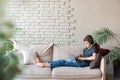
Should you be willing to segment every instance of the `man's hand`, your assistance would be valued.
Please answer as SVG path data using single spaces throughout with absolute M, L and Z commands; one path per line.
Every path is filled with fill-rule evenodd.
M 97 59 L 96 58 L 96 53 L 93 53 L 93 55 L 89 57 L 80 57 L 82 56 L 78 57 L 78 61 L 81 60 L 85 60 L 89 61 Z
M 84 60 L 84 58 L 82 57 L 78 57 L 79 62 L 80 60 Z
M 80 59 L 78 58 L 82 57 L 82 55 L 78 55 L 75 57 L 76 61 L 80 61 Z

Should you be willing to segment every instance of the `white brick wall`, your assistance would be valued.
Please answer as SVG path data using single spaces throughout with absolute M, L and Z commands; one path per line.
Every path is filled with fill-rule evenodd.
M 74 43 L 73 36 L 74 33 L 72 33 L 75 28 L 72 26 L 75 22 L 74 18 L 73 20 L 72 8 L 70 4 L 70 0 L 29 0 L 8 0 L 6 9 L 7 17 L 8 17 L 15 23 L 16 27 L 21 28 L 22 28 L 21 31 L 17 32 L 15 36 L 15 40 L 16 40 L 23 43 L 36 44 L 47 44 L 51 42 L 53 42 L 57 44 L 70 45 Z

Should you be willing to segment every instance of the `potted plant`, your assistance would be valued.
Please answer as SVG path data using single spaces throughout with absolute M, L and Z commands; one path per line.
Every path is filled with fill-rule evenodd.
M 14 27 L 11 22 L 2 22 L 1 20 L 0 27 L 0 80 L 12 80 L 14 77 L 16 73 L 20 72 L 20 70 L 17 65 L 18 64 L 18 60 L 16 56 L 15 55 L 14 51 L 13 50 L 12 52 L 13 46 L 14 48 L 13 43 L 10 39 L 13 34 L 13 29 Z
M 13 47 L 13 43 L 10 39 L 13 35 L 15 33 L 12 33 L 16 31 L 14 26 L 12 22 L 4 20 L 4 14 L 5 16 L 4 11 L 4 9 L 3 11 L 5 4 L 4 5 L 5 1 L 6 0 L 0 0 L 0 80 L 13 80 L 14 77 L 16 73 L 20 72 L 20 70 L 17 65 L 18 63 L 17 57 L 15 55 L 13 51 L 10 50 L 12 50 L 14 46 Z M 8 52 L 11 51 L 11 53 Z
M 118 45 L 114 46 L 111 50 L 110 52 L 106 57 L 106 63 L 108 64 L 112 63 L 113 65 L 114 70 L 113 68 L 114 72 L 114 76 L 116 77 L 120 77 L 120 42 L 118 40 L 116 35 L 113 31 L 106 27 L 103 27 L 105 28 L 101 28 L 100 30 L 94 32 L 93 35 L 94 38 L 97 43 L 101 45 L 102 44 L 104 44 L 108 41 L 112 39 L 116 41 Z

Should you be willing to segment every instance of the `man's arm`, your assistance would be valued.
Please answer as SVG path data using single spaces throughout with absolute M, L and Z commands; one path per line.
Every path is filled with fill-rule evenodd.
M 82 57 L 78 57 L 78 60 L 89 60 L 89 61 L 97 59 L 96 58 L 96 53 L 93 53 L 93 55 L 89 57 L 84 57 L 86 58 Z

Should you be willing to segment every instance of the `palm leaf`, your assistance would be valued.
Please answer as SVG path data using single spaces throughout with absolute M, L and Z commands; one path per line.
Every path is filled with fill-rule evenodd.
M 115 39 L 114 38 L 116 34 L 112 32 L 109 28 L 105 27 L 103 28 L 102 28 L 99 30 L 94 32 L 93 35 L 95 41 L 100 44 L 104 44 L 105 43 L 111 39 Z
M 119 41 L 116 37 L 116 34 L 111 31 L 113 30 L 108 29 L 110 28 L 105 27 L 103 28 L 102 28 L 99 30 L 94 32 L 93 35 L 95 42 L 99 43 L 100 45 L 103 44 L 112 39 L 116 40 L 117 43 L 119 47 L 114 47 L 109 54 L 105 56 L 106 58 L 106 63 L 109 64 L 112 62 L 112 64 L 116 66 L 118 63 L 117 64 L 116 60 L 120 60 L 120 45 Z

